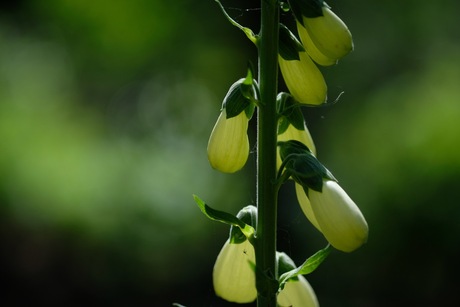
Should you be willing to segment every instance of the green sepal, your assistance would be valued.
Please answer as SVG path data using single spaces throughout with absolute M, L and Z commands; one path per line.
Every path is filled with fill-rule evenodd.
M 291 9 L 296 19 L 303 25 L 303 16 L 309 18 L 313 18 L 323 16 L 322 7 L 327 6 L 324 0 L 288 0 Z
M 312 189 L 316 191 L 322 192 L 323 178 L 322 169 L 320 163 L 319 165 L 313 155 L 308 155 L 292 154 L 290 159 L 286 165 L 286 169 L 291 176 L 295 182 Z
M 309 274 L 318 268 L 321 263 L 325 260 L 330 253 L 332 249 L 329 243 L 325 248 L 320 250 L 313 255 L 308 258 L 302 265 L 296 268 L 284 273 L 280 275 L 279 282 L 279 292 L 283 289 L 286 282 L 290 280 L 294 280 L 299 275 L 305 275 Z
M 229 213 L 217 210 L 210 207 L 202 200 L 197 196 L 193 195 L 194 200 L 201 210 L 205 216 L 212 220 L 221 222 L 229 225 L 238 227 L 244 235 L 248 238 L 253 236 L 255 229 L 251 226 L 247 224 L 237 217 Z
M 285 118 L 289 124 L 293 125 L 296 129 L 300 130 L 304 130 L 305 122 L 303 114 L 300 108 L 300 104 L 296 101 L 294 97 L 288 93 L 284 92 L 280 92 L 277 97 L 277 111 L 280 116 L 280 122 L 284 125 L 283 118 Z M 282 126 L 280 125 L 278 129 L 278 134 L 280 134 L 286 130 L 288 126 Z
M 278 276 L 282 276 L 283 274 L 293 270 L 297 268 L 294 262 L 286 253 L 277 251 L 276 253 L 276 257 L 278 266 Z M 293 277 L 292 280 L 297 280 L 297 277 Z
M 257 215 L 257 209 L 254 205 L 250 205 L 241 209 L 236 216 L 236 217 L 247 225 L 252 226 L 252 227 L 256 225 Z M 235 244 L 239 244 L 244 242 L 249 238 L 241 231 L 240 227 L 234 227 L 233 224 L 230 228 L 230 243 Z
M 295 140 L 290 140 L 285 142 L 278 142 L 278 146 L 280 147 L 280 156 L 282 161 L 282 165 L 280 168 L 280 173 L 284 168 L 288 175 L 291 176 L 294 181 L 300 184 L 304 187 L 312 189 L 322 193 L 323 179 L 325 179 L 337 181 L 330 171 L 319 162 L 319 161 L 305 144 Z
M 236 116 L 245 111 L 248 119 L 251 118 L 254 111 L 254 106 L 257 102 L 257 95 L 258 91 L 257 84 L 253 77 L 252 65 L 249 65 L 246 77 L 238 80 L 234 83 L 232 85 L 224 98 L 222 108 L 226 108 L 226 118 L 228 119 Z
M 284 25 L 280 23 L 279 32 L 279 53 L 281 57 L 285 60 L 290 61 L 295 60 L 300 61 L 299 52 L 305 51 L 304 47 L 292 32 Z
M 246 109 L 250 105 L 250 101 L 245 97 L 241 89 L 241 85 L 245 79 L 240 79 L 232 84 L 229 90 L 224 98 L 222 108 L 226 108 L 226 118 L 229 119 L 238 115 Z

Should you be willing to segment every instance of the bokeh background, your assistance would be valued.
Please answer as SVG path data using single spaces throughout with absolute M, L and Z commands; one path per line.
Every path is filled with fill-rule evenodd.
M 256 62 L 256 50 L 243 34 L 226 21 L 214 1 L 161 0 L 103 1 L 76 0 L 17 0 L 0 4 L 0 269 L 2 307 L 44 304 L 51 306 L 170 306 L 175 302 L 188 306 L 234 306 L 214 296 L 211 277 L 214 261 L 228 234 L 227 226 L 206 219 L 191 199 L 194 192 L 215 208 L 235 213 L 243 206 L 254 203 L 254 154 L 241 172 L 228 176 L 210 169 L 206 156 L 207 140 L 219 112 L 221 101 L 230 85 L 245 74 L 248 61 Z M 458 21 L 460 2 L 452 0 L 430 1 L 329 1 L 335 12 L 347 23 L 354 36 L 355 50 L 334 67 L 323 69 L 329 88 L 330 101 L 343 92 L 339 102 L 331 108 L 304 109 L 320 158 L 362 210 L 370 226 L 369 243 L 350 255 L 335 250 L 320 268 L 307 277 L 317 293 L 322 306 L 454 306 L 458 305 L 460 244 L 460 40 Z M 280 193 L 279 247 L 299 263 L 327 243 L 307 221 L 298 207 L 292 185 L 285 185 Z M 259 1 L 227 1 L 222 2 L 235 19 L 258 32 Z M 254 124 L 248 132 L 254 145 Z

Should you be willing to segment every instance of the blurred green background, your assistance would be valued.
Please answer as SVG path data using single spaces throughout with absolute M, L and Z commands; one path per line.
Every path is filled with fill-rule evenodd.
M 95 304 L 111 306 L 170 306 L 175 302 L 188 306 L 234 306 L 214 296 L 211 278 L 214 261 L 229 232 L 225 225 L 207 220 L 191 199 L 194 192 L 216 208 L 234 213 L 254 200 L 254 154 L 242 172 L 227 176 L 211 169 L 206 158 L 206 144 L 228 86 L 245 74 L 248 59 L 256 63 L 256 50 L 244 36 L 224 19 L 215 1 L 161 0 L 101 1 L 78 0 L 9 1 L 0 5 L 0 217 L 2 305 L 42 304 L 68 306 Z M 335 251 L 320 268 L 308 277 L 323 306 L 453 306 L 458 304 L 460 244 L 460 37 L 458 25 L 459 2 L 453 0 L 435 1 L 329 1 L 334 11 L 346 22 L 354 36 L 355 50 L 335 67 L 323 69 L 329 88 L 330 101 L 342 91 L 346 92 L 332 108 L 305 109 L 306 120 L 317 146 L 319 158 L 333 173 L 362 210 L 370 226 L 369 243 L 351 255 Z M 280 193 L 279 247 L 299 263 L 327 243 L 308 222 L 296 202 L 293 185 L 286 185 Z M 234 18 L 258 32 L 259 1 L 222 1 Z M 252 125 L 249 135 L 253 145 L 255 131 Z

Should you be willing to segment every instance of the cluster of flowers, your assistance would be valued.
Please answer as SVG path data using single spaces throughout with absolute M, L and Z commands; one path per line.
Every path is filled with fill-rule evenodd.
M 324 104 L 327 100 L 327 86 L 317 65 L 326 66 L 333 65 L 353 49 L 352 37 L 347 27 L 323 0 L 289 0 L 289 6 L 296 20 L 298 34 L 300 41 L 284 26 L 280 25 L 279 67 L 287 87 L 290 93 L 280 93 L 277 100 L 279 117 L 278 130 L 278 158 L 279 178 L 294 179 L 297 197 L 303 211 L 308 219 L 324 236 L 333 247 L 344 252 L 350 252 L 358 248 L 367 241 L 368 225 L 359 208 L 340 186 L 332 175 L 316 158 L 316 149 L 299 107 Z M 213 168 L 226 173 L 232 173 L 241 169 L 245 164 L 249 156 L 248 124 L 257 103 L 258 93 L 257 85 L 249 71 L 247 77 L 234 83 L 224 99 L 221 112 L 210 137 L 207 150 L 210 163 Z M 247 238 L 240 240 L 228 240 L 222 249 L 215 264 L 213 276 L 214 286 L 217 295 L 231 302 L 246 303 L 255 300 L 257 296 L 254 269 L 248 263 L 255 263 L 254 248 Z M 301 275 L 286 284 L 277 297 L 280 306 L 318 306 L 316 296 L 306 279 Z M 286 254 L 280 254 L 279 258 L 295 267 Z

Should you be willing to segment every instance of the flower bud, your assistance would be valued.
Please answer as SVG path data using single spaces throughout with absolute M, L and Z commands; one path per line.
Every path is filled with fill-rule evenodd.
M 217 258 L 213 271 L 213 284 L 216 295 L 228 301 L 238 303 L 249 303 L 255 300 L 257 296 L 255 280 L 255 274 L 249 263 L 255 263 L 255 253 L 254 248 L 247 240 L 239 244 L 232 244 L 227 240 Z
M 332 246 L 339 250 L 346 252 L 350 252 L 358 248 L 367 241 L 368 233 L 368 226 L 366 220 L 357 206 L 342 188 L 334 181 L 325 179 L 323 182 L 322 192 L 316 191 L 312 189 L 308 189 L 308 197 L 310 201 L 311 207 L 317 222 L 323 234 Z
M 228 119 L 226 115 L 226 110 L 224 107 L 213 129 L 209 140 L 207 149 L 208 159 L 212 167 L 215 169 L 225 173 L 233 173 L 241 169 L 246 163 L 249 153 L 249 142 L 247 133 L 248 125 L 248 119 L 244 111 L 238 115 Z
M 321 72 L 316 65 L 311 59 L 306 52 L 299 52 L 299 56 L 300 60 L 286 60 L 279 56 L 279 63 L 280 69 L 287 87 L 292 95 L 299 103 L 313 105 L 318 105 L 323 103 L 326 101 L 327 93 L 327 86 Z
M 281 290 L 277 297 L 278 305 L 281 306 L 291 306 L 314 307 L 319 307 L 319 303 L 313 289 L 304 276 L 298 274 L 298 280 L 291 280 L 286 283 L 283 290 Z
M 303 16 L 303 24 L 307 31 L 312 41 L 319 51 L 326 56 L 332 59 L 339 59 L 343 57 L 353 50 L 353 45 L 352 36 L 345 23 L 326 6 L 322 7 L 323 16 L 321 16 L 310 18 Z

